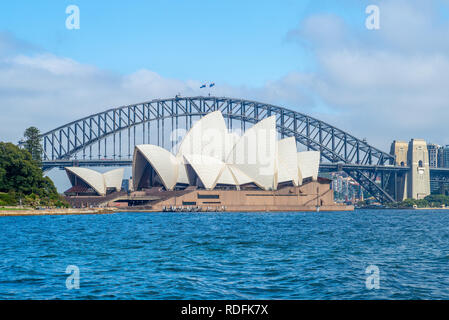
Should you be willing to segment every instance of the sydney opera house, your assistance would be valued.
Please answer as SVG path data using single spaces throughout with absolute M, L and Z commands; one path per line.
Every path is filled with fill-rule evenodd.
M 279 140 L 274 116 L 262 120 L 240 135 L 229 131 L 221 112 L 216 111 L 206 115 L 196 122 L 184 136 L 175 153 L 155 145 L 139 145 L 135 147 L 133 158 L 130 192 L 110 199 L 103 199 L 108 205 L 124 207 L 131 206 L 150 211 L 281 211 L 328 210 L 345 210 L 349 207 L 335 204 L 329 180 L 318 177 L 320 153 L 314 151 L 298 152 L 295 138 L 291 137 Z M 123 169 L 113 170 L 102 174 L 89 169 L 73 167 L 65 169 L 73 187 L 65 192 L 71 200 L 90 196 L 100 198 L 105 197 L 114 192 L 120 191 L 123 177 Z
M 314 151 L 298 152 L 295 137 L 277 140 L 276 120 L 274 116 L 262 120 L 244 132 L 241 136 L 233 132 L 229 132 L 221 112 L 217 111 L 208 114 L 196 122 L 186 134 L 174 153 L 155 145 L 139 145 L 135 147 L 132 171 L 133 194 L 137 197 L 154 196 L 154 200 L 147 203 L 148 207 L 156 211 L 181 211 L 185 210 L 212 211 L 282 211 L 315 210 L 319 208 L 323 210 L 342 210 L 348 208 L 335 204 L 329 180 L 318 177 L 320 153 Z
M 66 198 L 74 207 L 82 207 L 92 205 L 97 205 L 108 201 L 109 195 L 114 196 L 117 192 L 121 191 L 124 172 L 124 169 L 117 169 L 109 171 L 105 173 L 100 173 L 91 169 L 76 167 L 66 167 L 65 170 L 68 177 L 71 183 L 72 187 L 65 191 Z

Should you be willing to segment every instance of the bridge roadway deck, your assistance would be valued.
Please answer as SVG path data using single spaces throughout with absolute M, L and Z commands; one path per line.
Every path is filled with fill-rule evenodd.
M 47 171 L 53 168 L 60 168 L 76 166 L 83 167 L 112 167 L 123 166 L 132 167 L 132 159 L 93 159 L 91 160 L 65 160 L 43 161 L 42 166 L 44 171 Z M 385 166 L 375 165 L 361 165 L 355 164 L 333 163 L 327 163 L 325 162 L 320 164 L 320 172 L 324 173 L 327 172 L 338 172 L 357 169 L 371 172 L 392 172 L 403 173 L 409 170 L 409 167 L 401 166 L 383 165 Z M 434 179 L 440 179 L 449 180 L 449 168 L 430 168 L 431 178 Z
M 48 170 L 52 168 L 61 168 L 74 166 L 85 167 L 106 167 L 110 166 L 114 167 L 119 166 L 132 166 L 132 159 L 102 159 L 82 160 L 78 160 L 65 160 L 43 161 L 42 165 L 45 170 Z M 332 172 L 341 171 L 344 169 L 359 169 L 369 171 L 394 171 L 403 172 L 409 170 L 409 167 L 399 166 L 391 166 L 387 165 L 383 166 L 377 165 L 361 165 L 355 164 L 333 163 L 324 163 L 326 162 L 320 164 L 320 172 Z M 439 169 L 432 168 L 431 171 L 435 170 L 441 173 L 449 173 L 449 168 L 437 168 Z

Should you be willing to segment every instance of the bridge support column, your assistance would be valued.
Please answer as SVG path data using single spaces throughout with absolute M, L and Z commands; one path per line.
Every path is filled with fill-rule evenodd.
M 429 159 L 428 154 L 427 145 L 425 141 L 421 139 L 412 139 L 409 144 L 408 151 L 408 159 L 410 170 L 409 175 L 408 194 L 408 198 L 419 199 L 423 199 L 430 194 L 430 176 Z
M 391 194 L 393 191 L 396 201 L 403 201 L 408 197 L 407 192 L 408 174 L 399 174 L 395 175 L 395 179 L 391 179 L 389 189 Z M 408 148 L 409 144 L 404 141 L 394 141 L 391 146 L 391 149 L 390 153 L 395 156 L 395 165 L 400 166 L 407 166 L 408 162 L 407 158 L 408 156 Z
M 409 143 L 402 141 L 393 141 L 391 148 L 391 152 L 395 157 L 396 166 L 407 166 L 410 168 L 407 174 L 402 174 L 398 176 L 393 185 L 390 184 L 390 190 L 396 190 L 397 197 L 397 201 L 402 201 L 407 198 L 414 199 L 422 199 L 430 194 L 430 172 L 428 151 L 426 142 L 421 139 L 412 139 Z

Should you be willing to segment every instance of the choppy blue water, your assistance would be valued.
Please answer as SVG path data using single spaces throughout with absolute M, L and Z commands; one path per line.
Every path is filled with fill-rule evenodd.
M 0 299 L 449 299 L 449 211 L 360 210 L 353 212 L 327 213 L 126 213 L 107 215 L 25 217 L 0 217 Z M 370 265 L 377 265 L 380 271 L 380 289 L 367 290 L 365 269 Z M 67 265 L 76 265 L 80 270 L 80 289 L 66 289 Z

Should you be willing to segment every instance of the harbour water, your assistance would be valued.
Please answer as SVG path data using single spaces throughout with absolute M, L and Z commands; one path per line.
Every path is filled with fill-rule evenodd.
M 357 210 L 353 212 L 263 213 L 123 213 L 107 215 L 16 217 L 0 217 L 0 299 L 449 299 L 449 210 Z M 380 268 L 379 289 L 367 290 L 365 270 L 372 264 Z M 70 264 L 79 268 L 79 289 L 66 289 L 66 269 Z

